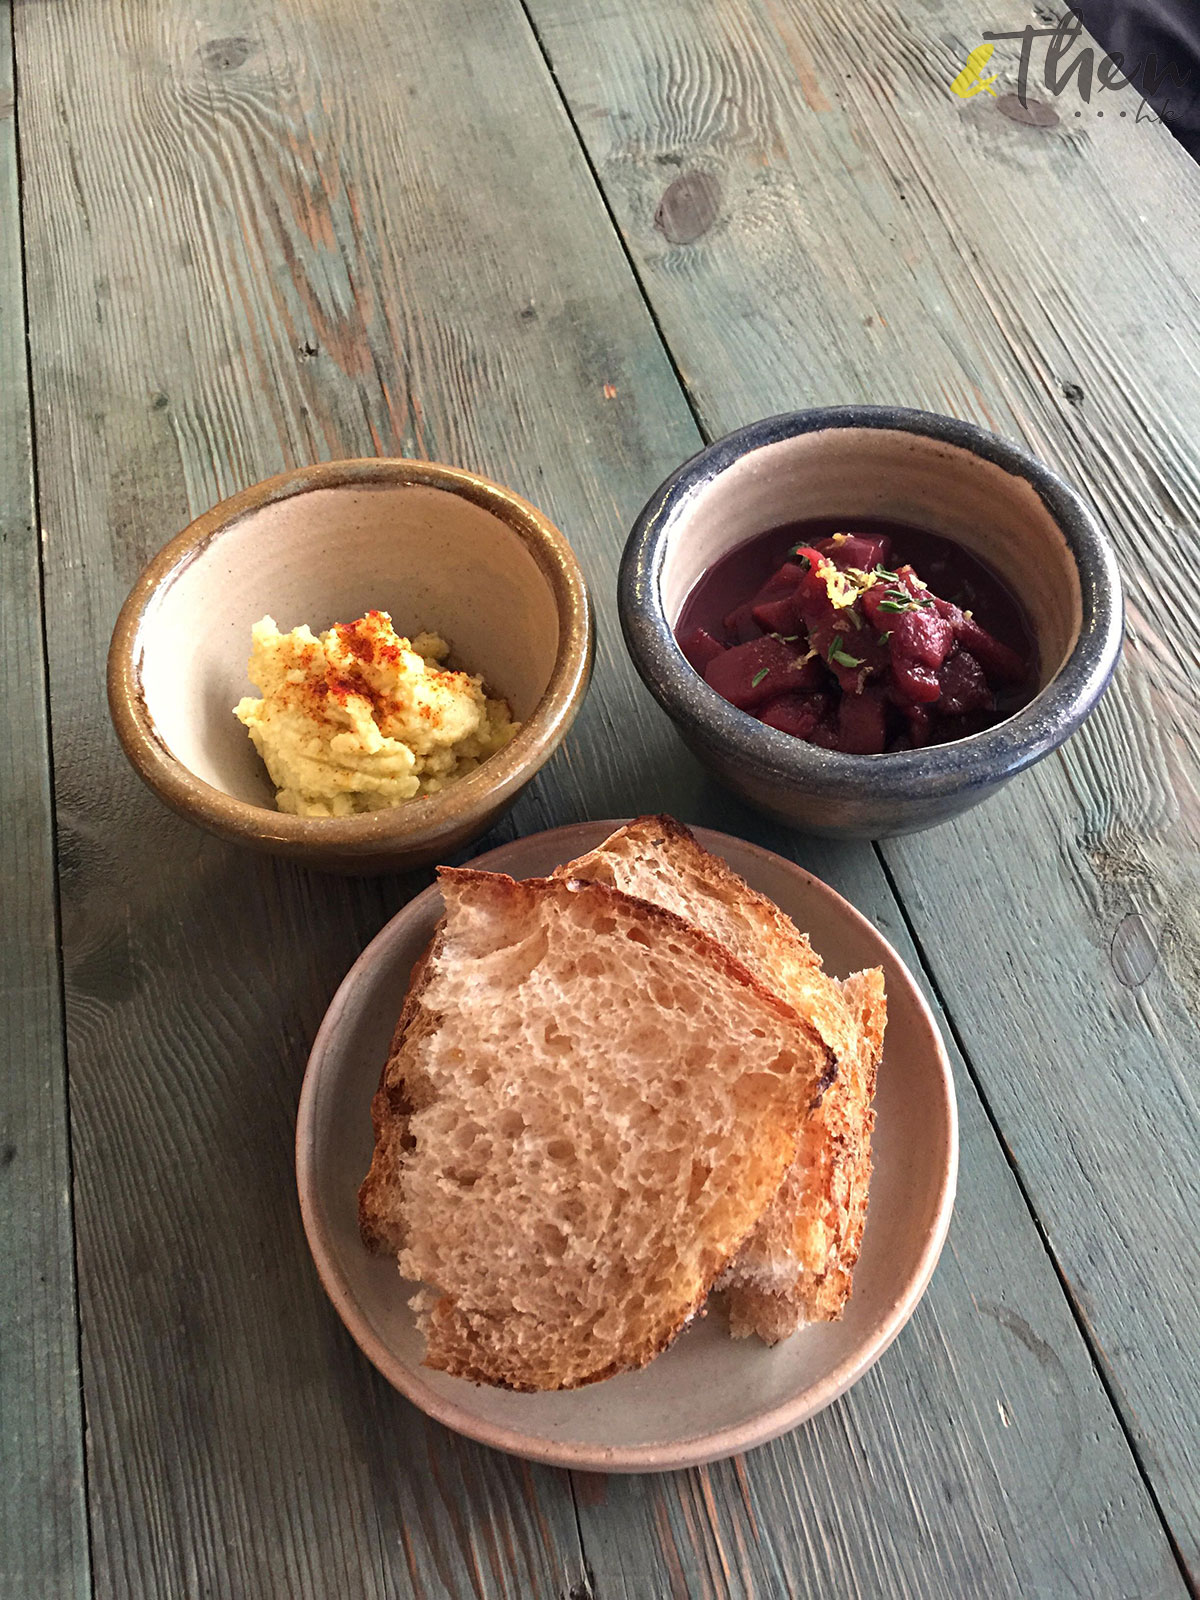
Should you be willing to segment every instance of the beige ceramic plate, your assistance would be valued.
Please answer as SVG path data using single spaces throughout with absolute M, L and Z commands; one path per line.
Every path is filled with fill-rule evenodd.
M 875 1165 L 869 1214 L 852 1300 L 841 1323 L 811 1326 L 774 1348 L 729 1338 L 717 1304 L 647 1368 L 571 1392 L 529 1395 L 478 1386 L 422 1367 L 422 1343 L 393 1261 L 369 1255 L 357 1235 L 356 1190 L 372 1155 L 369 1109 L 413 962 L 429 939 L 442 906 L 436 888 L 415 898 L 377 936 L 344 980 L 317 1035 L 304 1080 L 297 1127 L 297 1174 L 305 1227 L 322 1282 L 353 1337 L 384 1377 L 431 1416 L 475 1440 L 539 1461 L 599 1471 L 657 1471 L 711 1461 L 765 1442 L 802 1422 L 843 1393 L 882 1354 L 912 1314 L 933 1272 L 949 1225 L 957 1168 L 957 1116 L 951 1074 L 935 1023 L 905 966 L 873 927 L 833 891 L 792 864 L 733 837 L 698 830 L 698 838 L 807 930 L 830 971 L 839 976 L 876 963 L 885 968 L 889 1017 L 876 1101 Z M 514 842 L 477 859 L 475 865 L 521 877 L 541 875 L 596 845 L 620 824 L 605 821 L 558 829 Z

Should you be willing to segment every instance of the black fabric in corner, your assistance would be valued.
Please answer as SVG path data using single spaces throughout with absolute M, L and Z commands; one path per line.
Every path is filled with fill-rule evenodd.
M 1088 30 L 1109 54 L 1122 56 L 1121 68 L 1194 157 L 1200 161 L 1200 0 L 1078 0 L 1072 9 L 1081 15 Z

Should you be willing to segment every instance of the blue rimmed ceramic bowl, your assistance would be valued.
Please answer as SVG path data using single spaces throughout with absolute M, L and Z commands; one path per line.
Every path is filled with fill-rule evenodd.
M 905 408 L 847 406 L 790 413 L 753 423 L 715 442 L 683 465 L 655 492 L 639 516 L 627 543 L 619 576 L 619 609 L 627 647 L 641 676 L 694 752 L 722 783 L 765 814 L 806 831 L 838 836 L 878 837 L 921 829 L 963 812 L 1064 742 L 1095 706 L 1111 678 L 1120 652 L 1123 624 L 1120 582 L 1113 554 L 1084 501 L 1062 479 L 1022 449 L 966 422 Z M 985 560 L 1022 600 L 1032 626 L 1039 653 L 1038 692 L 1026 706 L 989 730 L 958 741 L 909 751 L 864 757 L 827 751 L 767 726 L 724 700 L 689 666 L 672 633 L 689 592 L 719 558 L 757 533 L 795 521 L 833 516 L 882 518 L 930 529 Z

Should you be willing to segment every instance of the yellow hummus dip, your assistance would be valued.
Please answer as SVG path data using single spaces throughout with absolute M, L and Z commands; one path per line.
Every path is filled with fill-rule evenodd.
M 442 667 L 450 646 L 436 634 L 422 632 L 411 641 L 395 634 L 389 614 L 373 610 L 353 623 L 336 625 L 317 637 L 305 625 L 283 634 L 269 615 L 254 625 L 248 673 L 263 698 L 244 697 L 235 708 L 269 771 L 280 811 L 306 816 L 340 816 L 398 805 L 418 795 L 438 791 L 502 748 L 518 730 L 505 701 L 486 697 L 480 678 Z

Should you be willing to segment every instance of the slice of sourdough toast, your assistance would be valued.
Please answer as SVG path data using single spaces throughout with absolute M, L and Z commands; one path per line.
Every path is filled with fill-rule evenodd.
M 768 899 L 754 891 L 721 860 L 702 848 L 688 830 L 668 816 L 638 818 L 592 851 L 557 870 L 562 877 L 600 881 L 676 912 L 730 950 L 747 968 L 813 1023 L 837 1062 L 801 1132 L 796 1157 L 777 1196 L 725 1276 L 731 1330 L 737 1337 L 753 1332 L 773 1344 L 806 1321 L 838 1319 L 849 1297 L 864 1228 L 871 1163 L 872 1100 L 886 1017 L 883 975 L 877 968 L 839 982 L 826 975 L 806 936 Z
M 426 1364 L 464 1377 L 529 1390 L 573 1387 L 643 1364 L 672 1340 L 762 1217 L 793 1159 L 799 1128 L 831 1060 L 818 1034 L 725 949 L 672 913 L 601 884 L 564 879 L 517 882 L 500 874 L 441 869 L 446 914 L 413 985 L 373 1110 L 378 1144 L 359 1202 L 365 1237 L 397 1250 L 402 1273 L 426 1285 L 413 1302 L 427 1340 Z
M 796 1157 L 773 1204 L 752 1233 L 725 1278 L 731 1331 L 737 1337 L 755 1333 L 767 1343 L 779 1342 L 806 1322 L 838 1320 L 851 1296 L 853 1272 L 860 1253 L 867 1212 L 874 1113 L 871 1107 L 886 1020 L 886 1003 L 882 971 L 873 969 L 847 977 L 841 988 L 857 1025 L 857 1043 L 839 1058 L 837 1075 L 801 1131 Z

